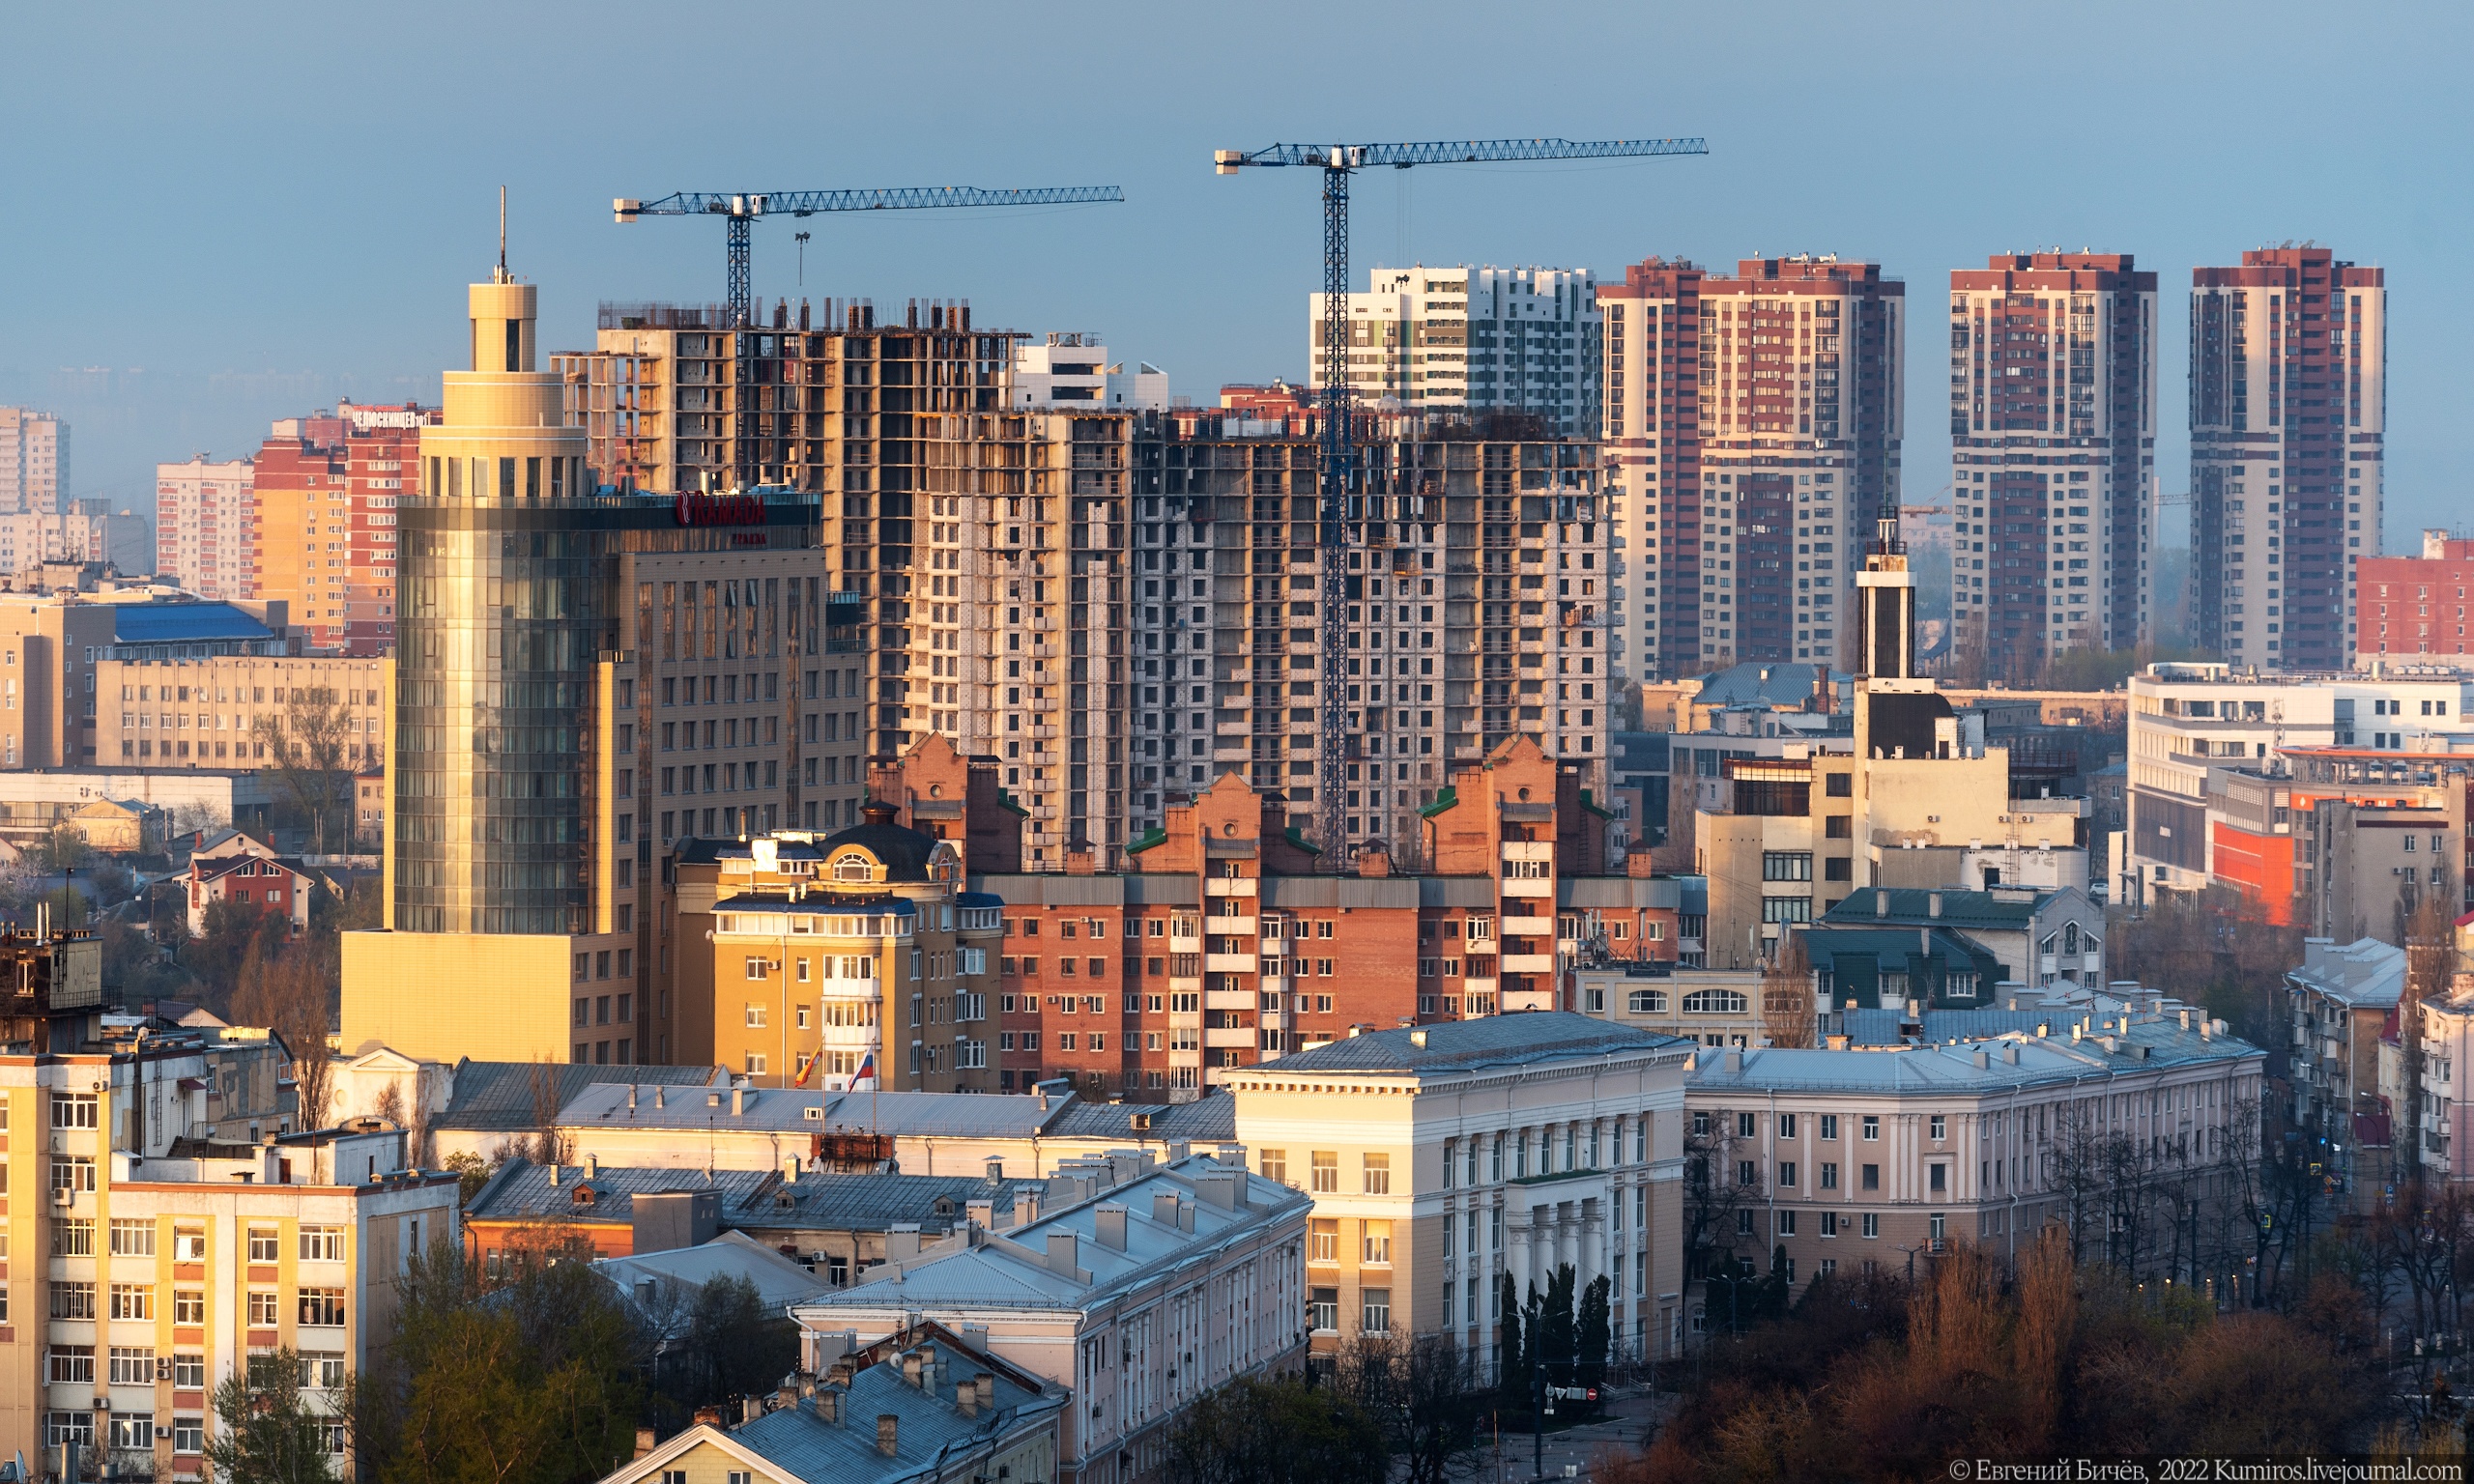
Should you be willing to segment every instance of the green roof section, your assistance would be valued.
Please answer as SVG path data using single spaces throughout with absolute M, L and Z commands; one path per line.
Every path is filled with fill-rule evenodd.
M 1139 854 L 1166 842 L 1168 837 L 1165 827 L 1154 826 L 1127 844 L 1125 850 L 1128 855 Z
M 1610 819 L 1615 817 L 1611 812 L 1600 807 L 1594 802 L 1592 789 L 1582 788 L 1579 792 L 1579 802 L 1584 809 L 1603 818 Z
M 1432 818 L 1457 806 L 1456 785 L 1447 785 L 1441 790 L 1432 804 L 1420 808 L 1422 817 Z
M 1029 817 L 1029 811 L 1025 807 L 1019 804 L 1013 799 L 1009 791 L 1000 788 L 997 795 L 999 806 L 1025 817 Z
M 1311 855 L 1318 855 L 1322 853 L 1320 847 L 1306 841 L 1301 834 L 1302 826 L 1291 824 L 1284 830 L 1283 839 L 1289 844 Z

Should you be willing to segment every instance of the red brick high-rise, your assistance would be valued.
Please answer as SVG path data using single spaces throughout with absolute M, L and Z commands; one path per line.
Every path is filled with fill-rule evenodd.
M 2129 254 L 2042 253 L 1994 255 L 1983 270 L 1953 270 L 1950 287 L 1950 427 L 1954 447 L 1953 615 L 1959 655 L 2001 679 L 2029 679 L 2055 655 L 2076 649 L 2127 649 L 2146 638 L 2153 521 L 2156 274 L 2136 270 Z

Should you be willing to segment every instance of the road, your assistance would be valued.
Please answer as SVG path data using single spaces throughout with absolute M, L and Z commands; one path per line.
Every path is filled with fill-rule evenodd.
M 1587 1480 L 1593 1477 L 1591 1464 L 1601 1451 L 1612 1449 L 1626 1454 L 1638 1453 L 1650 1429 L 1672 1405 L 1672 1398 L 1659 1397 L 1641 1389 L 1630 1389 L 1613 1397 L 1607 1404 L 1605 1419 L 1545 1436 L 1543 1442 L 1542 1477 L 1550 1480 L 1570 1477 Z M 1522 1484 L 1537 1477 L 1532 1435 L 1525 1432 L 1502 1437 L 1499 1472 L 1492 1435 L 1486 1436 L 1480 1450 L 1482 1465 L 1473 1475 L 1478 1484 Z

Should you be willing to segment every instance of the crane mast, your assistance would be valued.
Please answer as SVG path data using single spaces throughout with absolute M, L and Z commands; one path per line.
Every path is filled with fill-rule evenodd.
M 1246 167 L 1314 167 L 1323 171 L 1324 305 L 1319 330 L 1323 363 L 1318 399 L 1321 418 L 1318 497 L 1320 659 L 1316 813 L 1318 842 L 1329 869 L 1343 870 L 1346 839 L 1345 777 L 1348 752 L 1346 695 L 1346 528 L 1350 498 L 1364 493 L 1357 470 L 1353 390 L 1347 376 L 1348 213 L 1350 177 L 1356 170 L 1385 166 L 1403 170 L 1417 165 L 1695 155 L 1707 154 L 1706 142 L 1698 138 L 1582 141 L 1544 139 L 1337 145 L 1277 144 L 1254 152 L 1217 151 L 1215 173 L 1231 176 Z

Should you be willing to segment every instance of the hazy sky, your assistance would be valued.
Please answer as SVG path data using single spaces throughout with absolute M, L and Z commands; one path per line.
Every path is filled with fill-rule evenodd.
M 2474 327 L 2474 273 L 2467 272 L 2467 6 L 1952 4 L 1219 6 L 648 5 L 12 6 L 0 31 L 10 82 L 0 90 L 0 395 L 71 414 L 76 493 L 146 504 L 156 460 L 252 450 L 267 420 L 342 395 L 431 401 L 461 347 L 462 288 L 494 261 L 497 186 L 511 188 L 510 264 L 542 288 L 545 348 L 589 345 L 597 300 L 719 298 L 723 233 L 715 221 L 611 222 L 613 196 L 921 184 L 1123 186 L 1127 205 L 1041 212 L 884 214 L 760 226 L 755 285 L 764 298 L 800 294 L 791 231 L 808 229 L 807 295 L 969 299 L 980 325 L 1102 331 L 1117 354 L 1165 366 L 1177 392 L 1207 400 L 1221 382 L 1303 374 L 1306 298 L 1320 274 L 1315 180 L 1308 170 L 1214 177 L 1209 152 L 1282 141 L 1703 134 L 1710 156 L 1632 164 L 1428 169 L 1360 177 L 1353 261 L 1586 265 L 1610 277 L 1651 252 L 1728 266 L 1739 256 L 1809 250 L 1880 260 L 1921 308 L 1907 349 L 1909 498 L 1928 499 L 1947 482 L 1944 357 L 1932 330 L 1948 270 L 2039 244 L 2131 252 L 2162 275 L 2158 467 L 2169 492 L 2187 483 L 2184 357 L 2189 270 L 2274 241 L 2314 240 L 2387 271 L 2392 313 L 2388 546 L 2460 517 L 2462 484 L 2443 467 Z

